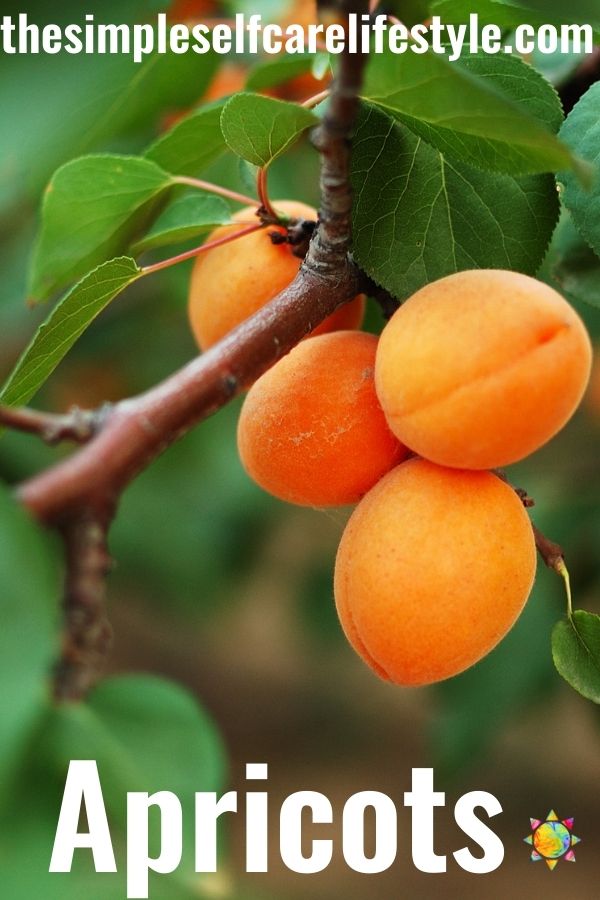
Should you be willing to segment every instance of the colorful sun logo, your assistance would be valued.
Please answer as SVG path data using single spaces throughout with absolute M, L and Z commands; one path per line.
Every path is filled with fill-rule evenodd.
M 536 861 L 544 860 L 551 871 L 554 869 L 561 858 L 571 862 L 575 862 L 575 855 L 573 847 L 580 842 L 579 838 L 572 833 L 574 822 L 573 818 L 559 820 L 556 814 L 552 809 L 545 820 L 530 819 L 532 833 L 523 840 L 532 847 L 531 860 Z

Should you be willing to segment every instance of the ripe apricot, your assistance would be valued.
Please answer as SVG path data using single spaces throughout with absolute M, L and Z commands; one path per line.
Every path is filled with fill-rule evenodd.
M 382 333 L 377 356 L 376 377 L 377 393 L 392 430 L 411 450 L 439 464 L 468 469 L 494 468 L 518 461 L 536 450 L 558 432 L 573 414 L 585 391 L 591 364 L 591 344 L 584 325 L 572 307 L 552 288 L 527 276 L 507 271 L 478 270 L 459 273 L 434 282 L 417 292 L 394 315 Z
M 205 351 L 230 331 L 280 293 L 296 276 L 301 263 L 289 244 L 273 244 L 269 236 L 274 230 L 284 234 L 284 227 L 272 226 L 199 254 L 191 276 L 189 299 L 189 315 L 193 333 L 200 348 Z M 313 331 L 313 335 L 335 330 L 359 328 L 364 314 L 364 296 L 360 296 L 343 306 Z M 248 207 L 235 214 L 233 218 L 239 225 L 220 226 L 212 232 L 207 241 L 217 240 L 257 221 L 254 208 Z M 275 208 L 290 217 L 315 221 L 317 214 L 313 208 L 295 201 L 276 201 Z
M 402 685 L 423 685 L 452 677 L 477 662 L 501 640 L 517 619 L 530 593 L 536 569 L 536 551 L 532 528 L 519 497 L 507 484 L 491 473 L 447 469 L 421 459 L 412 459 L 394 469 L 371 490 L 354 511 L 343 534 L 336 560 L 335 594 L 338 613 L 348 640 L 362 658 L 382 678 Z
M 386 472 L 406 456 L 406 451 L 390 432 L 376 397 L 374 385 L 374 367 L 377 338 L 363 332 L 341 331 L 309 338 L 297 346 L 259 379 L 250 390 L 243 405 L 238 426 L 238 447 L 241 460 L 248 474 L 262 487 L 279 498 L 296 504 L 320 507 L 349 504 L 358 501 Z

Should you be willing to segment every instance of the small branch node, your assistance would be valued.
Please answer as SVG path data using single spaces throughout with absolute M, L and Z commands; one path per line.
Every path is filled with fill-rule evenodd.
M 37 411 L 25 408 L 15 408 L 0 406 L 0 425 L 22 432 L 36 435 L 49 445 L 55 445 L 64 441 L 70 441 L 80 444 L 84 444 L 91 440 L 102 427 L 111 409 L 111 405 L 107 404 L 98 410 L 88 411 L 75 406 L 70 409 L 67 414 L 56 414 Z

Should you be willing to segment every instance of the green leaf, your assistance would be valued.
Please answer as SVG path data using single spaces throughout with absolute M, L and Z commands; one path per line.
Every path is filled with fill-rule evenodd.
M 193 696 L 177 685 L 156 677 L 144 675 L 127 675 L 104 680 L 91 694 L 85 704 L 62 707 L 55 712 L 54 729 L 48 731 L 48 745 L 61 769 L 72 758 L 97 759 L 106 803 L 120 824 L 124 824 L 124 794 L 128 791 L 154 791 L 165 789 L 176 793 L 181 800 L 193 803 L 194 791 L 218 791 L 223 785 L 225 774 L 225 762 L 223 745 L 214 725 Z
M 0 55 L 0 107 L 5 121 L 12 125 L 0 129 L 0 214 L 21 201 L 24 195 L 36 199 L 56 169 L 70 159 L 97 151 L 137 151 L 146 145 L 164 113 L 189 108 L 204 92 L 220 60 L 216 54 L 154 54 L 137 63 L 123 54 L 103 55 L 61 53 L 50 58 L 30 55 Z M 106 0 L 95 20 L 106 22 L 143 22 L 143 5 L 132 1 L 125 10 L 123 2 Z M 73 23 L 81 19 L 81 7 L 72 2 L 53 11 L 51 22 Z M 48 23 L 47 9 L 30 13 L 30 22 Z
M 47 188 L 42 209 L 42 226 L 33 261 L 29 293 L 36 300 L 45 299 L 55 291 L 82 275 L 92 267 L 127 250 L 132 240 L 138 236 L 152 219 L 172 182 L 171 177 L 150 161 L 135 157 L 97 155 L 72 161 L 58 170 Z
M 577 609 L 571 617 L 556 624 L 552 634 L 552 653 L 555 665 L 561 676 L 577 691 L 586 698 L 600 704 L 600 616 Z
M 467 165 L 452 162 L 373 106 L 362 111 L 355 137 L 351 176 L 354 192 L 353 235 L 354 252 L 359 264 L 376 282 L 402 300 L 427 283 L 457 271 L 473 268 L 502 268 L 535 274 L 544 256 L 558 217 L 558 200 L 552 176 L 529 176 L 517 179 L 506 175 L 486 173 Z
M 554 134 L 562 122 L 561 106 L 555 91 L 534 69 L 517 59 L 479 55 L 453 63 L 432 52 L 422 55 L 372 54 L 362 95 L 448 156 L 483 168 L 515 175 L 555 171 L 576 165 L 569 151 Z
M 174 791 L 183 805 L 184 855 L 181 866 L 172 874 L 150 878 L 150 896 L 155 900 L 188 900 L 205 897 L 202 878 L 194 874 L 194 792 L 222 790 L 226 763 L 221 740 L 210 718 L 187 691 L 161 679 L 143 676 L 127 676 L 104 681 L 83 704 L 69 704 L 50 711 L 39 736 L 34 755 L 24 772 L 19 792 L 0 828 L 0 854 L 3 889 L 12 900 L 25 900 L 38 895 L 51 900 L 122 900 L 126 895 L 126 794 L 130 791 L 156 792 L 163 790 Z M 117 862 L 118 874 L 97 874 L 91 866 L 91 854 L 86 850 L 75 851 L 71 874 L 49 874 L 48 868 L 68 766 L 71 759 L 96 759 Z M 150 816 L 151 853 L 157 854 L 159 836 L 157 817 Z
M 597 83 L 586 93 L 567 118 L 561 131 L 561 138 L 582 158 L 593 165 L 595 175 L 593 185 L 587 188 L 583 185 L 569 172 L 564 172 L 557 176 L 562 187 L 562 198 L 565 206 L 570 211 L 575 225 L 595 252 L 600 255 L 600 83 Z
M 11 374 L 0 392 L 0 402 L 9 405 L 17 405 L 27 403 L 46 380 L 84 331 L 106 306 L 130 284 L 140 277 L 141 271 L 132 258 L 122 257 L 105 263 L 89 273 L 58 302 L 21 356 Z
M 199 109 L 180 121 L 169 131 L 153 143 L 145 152 L 145 157 L 173 175 L 196 176 L 213 162 L 227 149 L 221 129 L 220 120 L 224 102 L 220 102 Z
M 220 791 L 224 785 L 226 767 L 224 747 L 215 726 L 193 696 L 177 685 L 156 677 L 131 675 L 106 680 L 94 690 L 85 705 L 63 707 L 55 713 L 54 724 L 46 728 L 47 752 L 54 755 L 55 769 L 65 772 L 70 759 L 93 759 L 97 761 L 106 806 L 113 824 L 124 830 L 126 823 L 126 793 L 133 791 L 155 792 L 166 789 L 176 794 L 184 810 L 184 860 L 175 878 L 193 881 L 194 813 L 194 792 Z M 156 845 L 159 835 L 154 832 L 150 841 Z
M 2 714 L 0 718 L 0 795 L 5 790 L 21 757 L 23 747 L 46 704 L 51 666 L 58 653 L 58 628 L 60 583 L 49 540 L 14 501 L 3 484 L 0 488 L 0 596 L 0 680 L 2 684 Z
M 541 14 L 544 22 L 556 20 L 571 23 L 600 23 L 598 0 L 571 0 L 566 8 L 563 0 L 519 0 L 519 5 L 528 9 L 535 10 Z
M 281 84 L 303 74 L 310 72 L 317 59 L 317 55 L 305 54 L 296 54 L 292 55 L 286 55 L 260 63 L 252 69 L 246 82 L 246 91 L 261 91 Z
M 257 167 L 240 158 L 237 160 L 238 164 L 238 173 L 241 186 L 243 190 L 249 194 L 249 196 L 256 194 L 257 188 L 257 178 L 258 172 Z
M 531 16 L 531 12 L 520 7 L 498 0 L 470 0 L 434 0 L 430 5 L 431 14 L 440 16 L 441 20 L 447 24 L 459 24 L 468 23 L 470 15 L 477 13 L 481 25 L 496 24 L 504 29 L 512 28 L 525 23 L 535 24 Z
M 550 270 L 554 278 L 562 290 L 575 300 L 580 300 L 600 308 L 600 259 L 589 246 L 576 229 L 568 213 L 563 216 L 554 236 L 550 252 Z
M 435 0 L 431 5 L 431 13 L 440 16 L 443 22 L 455 24 L 468 23 L 470 14 L 478 13 L 480 25 L 496 24 L 505 29 L 513 29 L 522 24 L 528 24 L 537 28 L 545 24 L 574 24 L 578 22 L 584 24 L 590 23 L 595 25 L 599 22 L 597 6 L 593 17 L 578 15 L 577 7 L 571 11 L 571 4 L 567 8 L 562 0 L 552 3 L 542 0 L 488 0 L 451 0 Z M 581 0 L 585 3 L 596 4 L 596 0 Z
M 229 222 L 231 218 L 229 206 L 219 197 L 196 193 L 184 195 L 172 202 L 161 214 L 154 223 L 148 233 L 133 246 L 132 251 L 136 256 L 149 250 L 190 240 L 206 234 L 219 225 Z
M 234 96 L 226 103 L 221 116 L 221 126 L 226 143 L 237 155 L 257 166 L 265 167 L 289 148 L 302 132 L 319 122 L 315 113 L 293 103 L 289 103 L 253 94 L 241 93 Z
M 574 74 L 577 69 L 586 58 L 586 53 L 582 52 L 575 52 L 565 53 L 560 50 L 550 54 L 543 53 L 536 48 L 530 58 L 531 65 L 546 79 L 557 88 L 562 88 Z

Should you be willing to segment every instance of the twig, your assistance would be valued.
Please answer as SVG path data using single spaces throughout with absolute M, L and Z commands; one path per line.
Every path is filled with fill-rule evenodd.
M 533 522 L 531 523 L 537 550 L 546 566 L 551 569 L 564 578 L 566 569 L 564 554 L 562 547 L 545 536 Z M 529 495 L 525 489 L 512 485 L 502 470 L 495 470 L 495 474 L 511 487 L 512 487 L 526 509 L 532 509 L 535 505 L 535 501 Z
M 549 539 L 541 532 L 539 528 L 532 523 L 533 530 L 537 549 L 546 566 L 562 576 L 565 564 L 564 553 L 562 547 Z
M 89 411 L 74 407 L 66 414 L 56 414 L 22 408 L 15 408 L 0 406 L 0 426 L 36 435 L 51 446 L 64 441 L 71 441 L 82 444 L 87 443 L 100 430 L 103 421 L 109 413 L 111 405 L 107 404 L 99 410 Z

